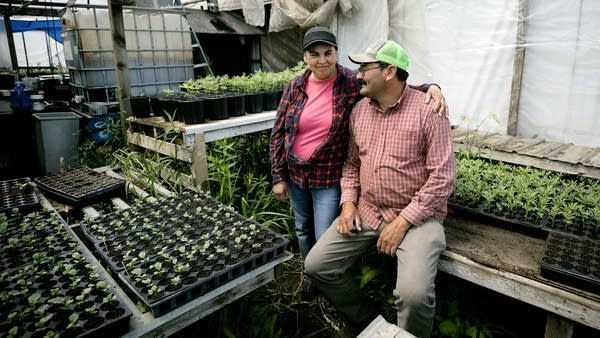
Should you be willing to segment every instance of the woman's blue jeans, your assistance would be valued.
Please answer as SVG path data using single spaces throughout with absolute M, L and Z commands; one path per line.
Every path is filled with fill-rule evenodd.
M 298 241 L 300 251 L 303 261 L 312 247 L 319 238 L 327 229 L 339 214 L 339 204 L 341 192 L 340 187 L 336 186 L 327 188 L 303 188 L 293 182 L 289 182 L 290 198 L 295 220 L 295 231 Z

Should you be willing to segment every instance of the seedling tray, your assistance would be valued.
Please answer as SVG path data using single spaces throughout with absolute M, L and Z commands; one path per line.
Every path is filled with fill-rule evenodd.
M 14 208 L 18 209 L 20 213 L 27 213 L 27 212 L 41 209 L 41 205 L 36 194 L 29 178 L 19 178 L 10 180 L 0 181 L 0 213 L 10 213 Z
M 6 230 L 0 236 L 0 265 L 6 268 L 13 268 L 29 262 L 35 253 L 42 253 L 46 256 L 54 256 L 63 252 L 73 250 L 78 247 L 78 243 L 66 229 L 63 221 L 56 212 L 48 211 L 38 211 L 23 215 L 17 215 L 16 217 L 8 219 Z
M 185 192 L 176 196 L 156 201 L 103 215 L 93 220 L 81 221 L 82 232 L 93 244 L 99 257 L 117 274 L 127 290 L 158 317 L 219 286 L 232 280 L 245 273 L 282 255 L 287 247 L 288 240 L 256 222 L 248 219 L 204 193 Z
M 85 206 L 110 197 L 120 196 L 124 193 L 125 181 L 120 179 L 114 178 L 102 173 L 97 172 L 85 166 L 78 166 L 71 170 L 60 174 L 52 174 L 34 179 L 41 189 L 51 195 L 58 200 L 77 206 Z
M 492 221 L 494 225 L 538 237 L 545 237 L 547 233 L 546 229 L 547 217 L 545 216 L 536 220 L 528 220 L 522 215 L 510 215 L 507 213 L 499 213 L 488 207 L 488 206 L 484 201 L 473 206 L 468 206 L 461 204 L 456 201 L 448 201 L 448 207 L 459 213 L 474 216 L 484 220 Z
M 43 337 L 51 333 L 63 337 L 119 336 L 127 332 L 131 312 L 110 286 L 102 280 L 96 270 L 97 266 L 84 255 L 68 227 L 55 211 L 41 211 L 22 215 L 18 214 L 7 220 L 6 227 L 0 236 L 0 263 L 3 268 L 0 274 L 0 290 L 8 292 L 9 297 L 0 297 L 0 337 L 6 334 L 21 337 Z M 73 315 L 76 315 L 77 323 L 74 328 L 68 328 Z M 106 301 L 110 296 L 111 302 Z
M 235 255 L 224 258 L 220 258 L 211 262 L 206 262 L 191 269 L 182 280 L 182 287 L 175 291 L 169 291 L 169 282 L 176 274 L 169 273 L 153 281 L 165 289 L 158 297 L 149 296 L 145 288 L 136 286 L 130 275 L 123 272 L 118 275 L 120 279 L 135 296 L 157 317 L 161 316 L 180 306 L 213 290 L 264 264 L 273 260 L 284 253 L 288 242 L 279 236 L 275 244 L 265 242 L 269 247 L 264 246 L 259 253 L 249 253 L 250 256 L 236 263 L 230 263 L 235 259 Z
M 582 289 L 596 293 L 600 293 L 600 242 L 566 234 L 554 233 L 550 233 L 545 243 L 539 263 L 542 275 L 547 278 Z
M 78 251 L 71 251 L 36 262 L 32 262 L 7 271 L 2 280 L 2 289 L 8 292 L 12 296 L 0 301 L 1 308 L 9 311 L 0 311 L 0 332 L 7 333 L 11 330 L 16 330 L 16 336 L 25 337 L 42 337 L 49 333 L 53 333 L 57 336 L 72 337 L 97 337 L 120 336 L 126 333 L 128 329 L 131 312 L 109 287 L 103 290 L 95 289 L 92 293 L 85 294 L 85 299 L 76 298 L 91 284 L 96 285 L 101 281 L 92 277 L 95 273 L 93 266 L 85 259 L 88 264 L 83 265 L 79 259 L 74 259 L 72 255 Z M 33 301 L 39 307 L 48 306 L 44 315 L 52 315 L 43 326 L 38 324 L 43 316 L 29 310 Z M 69 265 L 79 280 L 75 282 L 66 282 L 64 274 L 60 271 L 60 267 Z M 76 328 L 69 328 L 70 318 L 73 313 L 77 315 L 79 323 Z M 110 294 L 114 298 L 109 307 L 103 300 Z M 23 294 L 22 281 L 26 281 L 29 293 Z M 87 313 L 86 309 L 95 308 L 96 314 Z

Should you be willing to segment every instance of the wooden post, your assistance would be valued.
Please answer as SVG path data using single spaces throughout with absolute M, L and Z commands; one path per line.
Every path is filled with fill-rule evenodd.
M 8 12 L 5 12 L 3 16 L 4 18 L 5 29 L 6 31 L 8 43 L 8 47 L 10 55 L 12 67 L 13 72 L 18 70 L 18 62 L 14 41 L 12 28 L 11 24 L 10 15 Z
M 518 117 L 518 113 L 520 102 L 522 80 L 525 55 L 526 50 L 524 46 L 527 24 L 526 20 L 528 13 L 528 0 L 519 0 L 518 19 L 518 24 L 515 44 L 516 44 L 515 52 L 513 73 L 511 89 L 511 94 L 507 126 L 507 135 L 515 136 L 517 131 Z
M 548 312 L 545 332 L 545 338 L 568 338 L 572 337 L 574 325 L 573 321 L 567 319 L 555 314 L 551 312 Z
M 201 132 L 194 135 L 194 142 L 192 158 L 192 170 L 196 184 L 206 191 L 209 191 L 208 178 L 208 168 L 206 150 L 206 146 L 204 137 L 204 133 Z
M 133 1 L 127 0 L 108 0 L 109 15 L 113 42 L 113 53 L 117 83 L 120 101 L 120 111 L 123 135 L 127 135 L 128 126 L 126 122 L 128 116 L 131 116 L 131 106 L 128 99 L 131 95 L 130 82 L 128 64 L 123 13 L 123 5 L 131 5 Z

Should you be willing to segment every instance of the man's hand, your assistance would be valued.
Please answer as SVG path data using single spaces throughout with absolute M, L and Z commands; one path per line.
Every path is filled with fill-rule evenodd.
M 283 181 L 281 181 L 273 185 L 272 190 L 273 193 L 276 199 L 280 202 L 285 202 L 288 200 L 289 196 L 289 190 L 287 182 Z
M 386 226 L 382 231 L 377 242 L 377 249 L 379 253 L 391 256 L 395 256 L 398 247 L 404 238 L 408 230 L 412 226 L 403 216 L 399 215 Z
M 355 236 L 357 232 L 361 231 L 361 222 L 359 214 L 354 203 L 350 202 L 346 202 L 342 204 L 342 209 L 336 226 L 339 234 L 343 236 L 350 237 Z
M 432 98 L 435 104 L 434 108 L 434 112 L 439 114 L 441 116 L 449 117 L 449 110 L 445 98 L 442 93 L 440 88 L 436 85 L 433 84 L 429 86 L 427 93 L 426 91 L 425 103 L 429 103 Z

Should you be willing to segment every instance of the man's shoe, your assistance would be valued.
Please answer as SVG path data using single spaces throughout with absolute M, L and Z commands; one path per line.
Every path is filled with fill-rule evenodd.
M 318 291 L 312 282 L 309 282 L 305 280 L 302 283 L 302 289 L 300 292 L 300 297 L 302 301 L 308 302 L 312 302 L 318 295 Z

